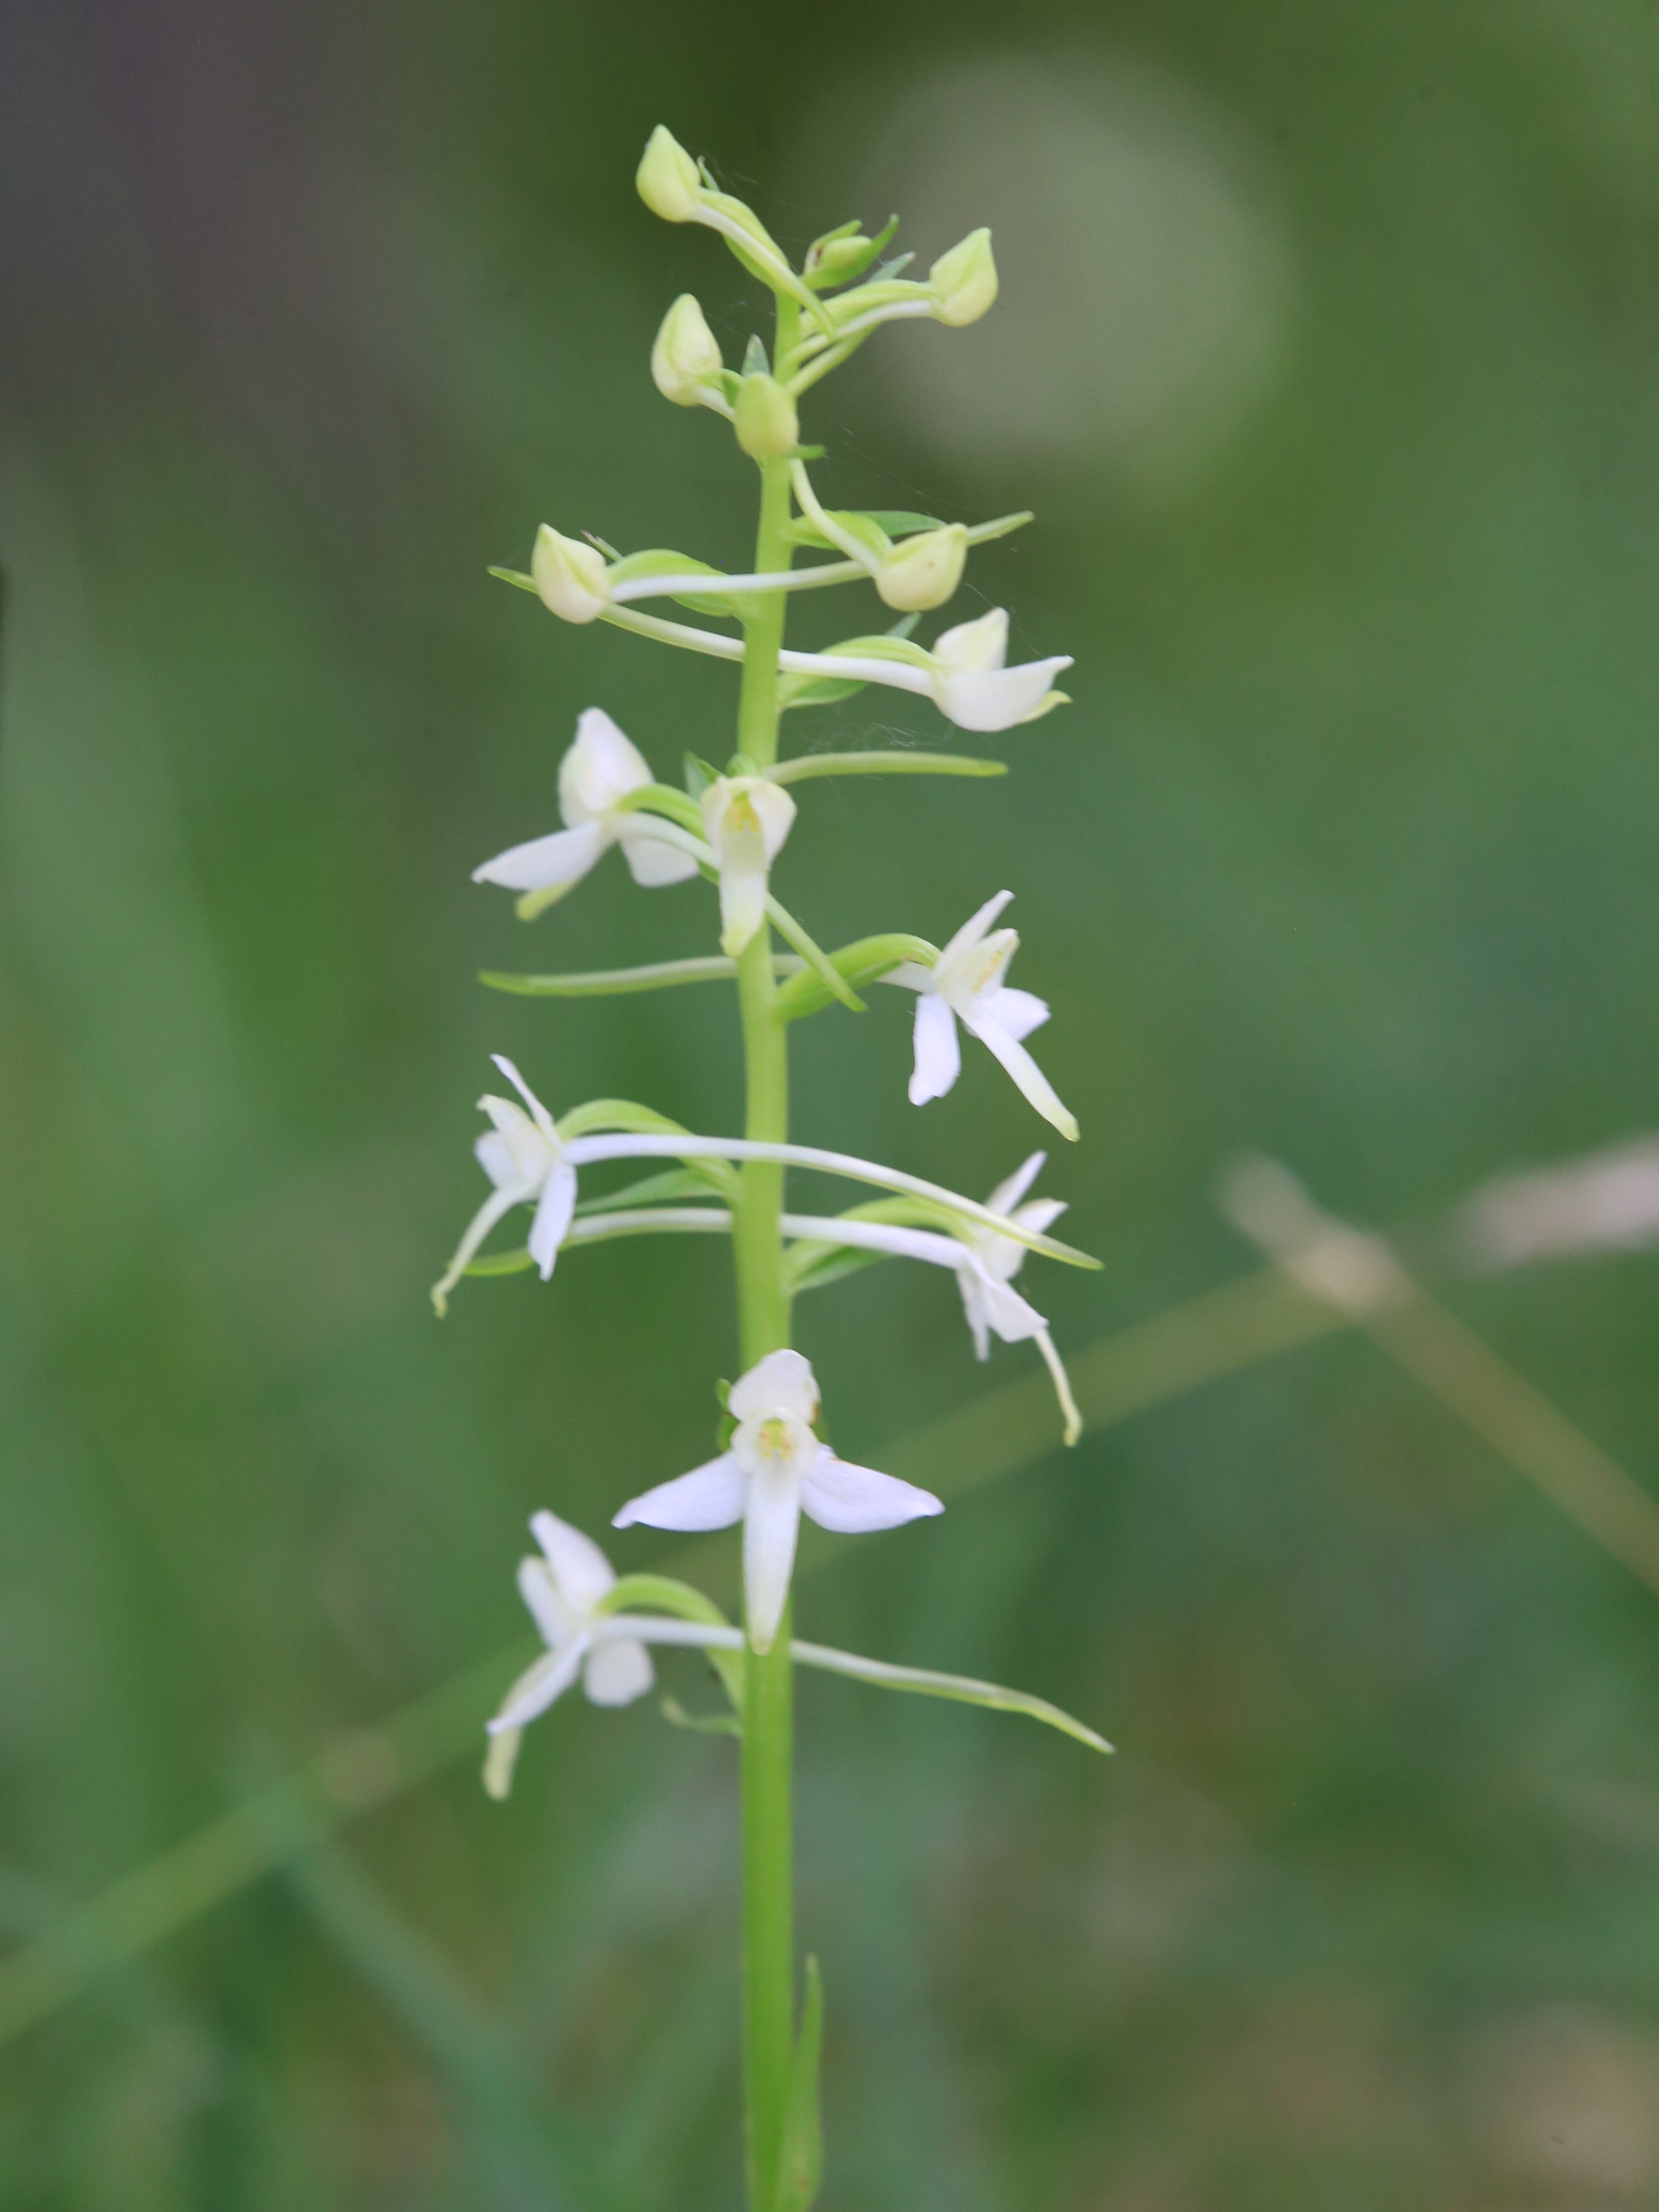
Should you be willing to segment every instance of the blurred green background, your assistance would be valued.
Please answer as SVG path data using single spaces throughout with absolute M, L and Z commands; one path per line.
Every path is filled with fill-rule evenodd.
M 702 1455 L 733 1335 L 724 1253 L 665 1240 L 568 1257 L 554 1280 L 466 1284 L 441 1328 L 425 1293 L 483 1189 L 469 1152 L 489 1049 L 509 1049 L 554 1103 L 621 1092 L 704 1127 L 735 1124 L 736 1027 L 724 992 L 556 1006 L 481 991 L 479 967 L 589 967 L 703 949 L 712 907 L 699 886 L 641 897 L 616 861 L 530 930 L 470 867 L 554 823 L 554 773 L 580 708 L 602 701 L 663 771 L 726 744 L 729 672 L 550 617 L 483 571 L 523 562 L 538 522 L 746 563 L 754 486 L 720 422 L 661 403 L 646 356 L 666 301 L 694 289 L 734 360 L 762 306 L 716 239 L 653 223 L 631 190 L 639 147 L 664 119 L 796 249 L 834 222 L 899 209 L 924 263 L 979 222 L 994 226 L 1005 289 L 983 326 L 884 332 L 808 410 L 836 500 L 972 517 L 1030 502 L 1038 526 L 975 558 L 959 611 L 1008 604 L 1021 655 L 1073 652 L 1073 708 L 1003 742 L 1007 783 L 811 786 L 779 889 L 824 943 L 885 926 L 943 936 L 1005 883 L 1026 940 L 1013 978 L 1054 1003 L 1038 1054 L 1085 1127 L 1047 1177 L 1104 1275 L 1026 1273 L 1068 1353 L 1254 1268 L 1210 1194 L 1230 1157 L 1265 1148 L 1356 1219 L 1431 1224 L 1488 1174 L 1624 1138 L 1656 1118 L 1659 27 L 1649 0 L 1109 0 L 780 9 L 80 0 L 1 18 L 0 1208 L 0 1929 L 13 1950 L 293 1764 L 323 1755 L 342 1833 L 185 1923 L 13 2039 L 0 2077 L 0 2196 L 17 2208 L 674 2208 L 732 2206 L 738 2188 L 732 1747 L 573 1701 L 533 1732 L 508 1807 L 480 1792 L 475 1733 L 524 1632 L 511 1574 L 536 1505 L 600 1529 L 621 1499 Z M 830 1990 L 828 2212 L 1613 2212 L 1659 2202 L 1659 1603 L 1368 1344 L 1338 1336 L 1155 1407 L 1063 1455 L 1038 1395 L 1022 1467 L 923 1528 L 858 1545 L 801 1585 L 804 1633 L 1036 1689 L 1107 1729 L 1115 1762 L 1006 1720 L 809 1681 L 800 1717 L 801 1924 Z M 1454 1285 L 1456 1310 L 1640 1480 L 1651 1482 L 1659 1393 L 1654 1263 L 1636 1255 Z M 908 1108 L 906 1008 L 886 993 L 797 1033 L 799 1132 L 986 1190 L 1041 1134 L 983 1054 L 924 1115 Z M 801 1307 L 842 1448 L 867 1457 L 1035 1364 L 1019 1347 L 976 1370 L 949 1280 L 884 1267 Z M 465 1753 L 406 1788 L 380 1719 L 483 1661 L 444 1724 Z M 931 708 L 871 694 L 787 726 L 793 746 L 945 738 Z

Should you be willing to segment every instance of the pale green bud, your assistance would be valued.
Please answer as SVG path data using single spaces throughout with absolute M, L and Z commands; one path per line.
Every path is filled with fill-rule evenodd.
M 889 608 L 905 612 L 925 611 L 942 606 L 953 596 L 962 579 L 969 541 L 965 526 L 957 524 L 912 537 L 892 549 L 881 562 L 874 577 L 878 594 Z
M 595 547 L 563 537 L 544 524 L 538 530 L 532 555 L 532 573 L 538 592 L 546 606 L 562 619 L 574 623 L 589 623 L 604 613 L 611 603 L 606 561 Z
M 651 135 L 636 173 L 636 187 L 646 205 L 663 220 L 677 223 L 694 219 L 699 211 L 702 181 L 696 163 L 665 128 L 659 125 Z
M 660 393 L 677 404 L 690 406 L 702 402 L 708 378 L 718 374 L 724 366 L 721 352 L 695 296 L 685 293 L 673 303 L 664 319 L 653 348 L 651 359 L 652 376 Z
M 793 453 L 799 443 L 799 422 L 794 402 L 770 374 L 752 372 L 743 378 L 738 388 L 735 409 L 735 426 L 738 442 L 744 452 L 758 461 L 781 459 Z
M 858 234 L 826 240 L 810 252 L 803 271 L 808 278 L 830 283 L 860 272 L 867 265 L 874 249 L 873 240 Z
M 993 305 L 998 295 L 999 282 L 992 251 L 990 230 L 981 227 L 933 263 L 928 276 L 936 318 L 951 327 L 963 327 L 979 319 Z

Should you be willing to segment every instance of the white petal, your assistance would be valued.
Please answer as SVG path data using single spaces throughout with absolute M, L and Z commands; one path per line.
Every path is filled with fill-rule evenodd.
M 642 817 L 617 817 L 614 827 L 634 880 L 643 887 L 659 887 L 687 880 L 698 873 L 698 863 L 694 856 L 653 835 Z
M 728 1453 L 678 1478 L 653 1488 L 627 1504 L 614 1517 L 612 1526 L 624 1528 L 637 1524 L 679 1532 L 705 1531 L 732 1526 L 743 1517 L 746 1485 L 734 1458 Z
M 604 825 L 595 823 L 561 830 L 507 849 L 472 871 L 473 882 L 499 884 L 520 892 L 570 888 L 593 868 L 610 841 Z
M 918 998 L 914 1030 L 914 1069 L 907 1091 L 911 1103 L 918 1106 L 946 1094 L 955 1084 L 960 1069 L 960 1048 L 956 1028 L 956 1017 L 944 999 L 929 991 Z
M 810 1362 L 796 1350 L 782 1349 L 766 1355 L 732 1385 L 727 1401 L 729 1412 L 740 1423 L 775 1412 L 788 1413 L 810 1425 L 817 1417 L 821 1398 Z
M 983 1018 L 965 1018 L 969 1027 L 1001 1063 L 1031 1105 L 1072 1141 L 1079 1135 L 1076 1120 L 1061 1102 L 1025 1048 L 995 1023 Z
M 620 1706 L 629 1704 L 649 1691 L 655 1679 L 651 1662 L 644 1645 L 629 1638 L 599 1643 L 587 1662 L 584 1676 L 584 1686 L 590 1702 L 601 1706 Z
M 762 927 L 766 918 L 767 872 L 758 838 L 742 840 L 744 849 L 733 849 L 738 842 L 733 839 L 722 856 L 720 874 L 720 898 L 721 921 L 720 947 L 726 957 L 738 957 Z
M 1013 1175 L 997 1186 L 985 1201 L 991 1211 L 1002 1214 L 1011 1214 L 1028 1190 L 1046 1162 L 1046 1152 L 1039 1150 L 1029 1156 Z
M 480 1136 L 474 1144 L 475 1156 L 497 1189 L 509 1187 L 525 1180 L 521 1169 L 505 1135 L 500 1130 L 491 1130 Z
M 802 1504 L 801 1486 L 790 1472 L 769 1472 L 749 1481 L 744 1516 L 744 1559 L 746 1620 L 750 1639 L 757 1651 L 768 1651 L 775 1641 L 787 1600 Z
M 516 1103 L 487 1093 L 477 1102 L 479 1109 L 488 1115 L 495 1127 L 474 1145 L 475 1155 L 499 1187 L 515 1182 L 533 1191 L 538 1190 L 556 1153 L 536 1123 Z M 506 1172 L 497 1172 L 505 1164 Z
M 985 995 L 980 1001 L 980 1010 L 1017 1040 L 1022 1040 L 1050 1018 L 1048 1003 L 1031 993 L 1003 986 Z
M 934 658 L 951 674 L 1002 670 L 1006 660 L 1008 630 L 1007 611 L 997 608 L 972 621 L 954 626 L 940 635 L 932 649 Z
M 517 1573 L 519 1591 L 550 1650 L 562 1650 L 582 1634 L 584 1607 L 576 1607 L 568 1601 L 547 1559 L 532 1555 L 520 1560 Z
M 574 1681 L 588 1651 L 587 1640 L 584 1638 L 545 1656 L 514 1683 L 497 1716 L 488 1725 L 492 1735 L 521 1728 L 549 1709 Z
M 492 1061 L 519 1092 L 525 1103 L 537 1127 L 550 1145 L 556 1150 L 560 1141 L 551 1116 L 545 1107 L 531 1090 L 513 1061 L 504 1054 L 492 1054 Z
M 839 1460 L 826 1446 L 802 1486 L 801 1504 L 807 1515 L 821 1527 L 840 1533 L 861 1533 L 889 1528 L 944 1511 L 943 1502 L 932 1493 L 890 1475 Z
M 1072 665 L 1071 656 L 1057 656 L 1041 661 L 972 673 L 942 672 L 933 687 L 933 697 L 941 712 L 957 726 L 980 733 L 1007 730 L 1036 716 L 1053 687 L 1053 678 Z
M 985 938 L 992 924 L 1013 898 L 1013 892 L 1004 890 L 988 900 L 951 937 L 942 949 L 933 975 L 937 975 L 966 958 Z
M 589 1536 L 544 1509 L 532 1516 L 530 1528 L 548 1563 L 563 1601 L 578 1614 L 589 1614 L 615 1584 L 616 1575 L 602 1550 Z
M 554 1164 L 546 1180 L 528 1237 L 528 1248 L 544 1282 L 551 1276 L 561 1243 L 570 1225 L 576 1200 L 577 1186 L 576 1170 L 567 1162 Z
M 647 763 L 608 714 L 596 706 L 585 710 L 578 719 L 575 739 L 562 762 L 558 778 L 561 811 L 568 824 L 595 823 L 629 793 L 655 781 Z
M 981 1363 L 988 1360 L 990 1332 L 981 1271 L 964 1264 L 957 1268 L 957 1279 L 966 1319 L 973 1340 L 976 1359 Z
M 763 778 L 750 787 L 749 796 L 760 821 L 768 866 L 775 860 L 793 824 L 798 811 L 797 804 L 786 789 Z
M 984 1318 L 991 1331 L 1004 1342 L 1019 1342 L 1031 1340 L 1046 1329 L 1046 1320 L 1005 1280 L 1000 1280 L 988 1269 L 981 1277 L 979 1285 Z

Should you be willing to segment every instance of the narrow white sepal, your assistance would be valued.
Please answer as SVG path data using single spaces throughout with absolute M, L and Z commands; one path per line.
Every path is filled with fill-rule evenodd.
M 819 1526 L 839 1534 L 869 1533 L 898 1527 L 918 1518 L 933 1516 L 945 1511 L 944 1502 L 930 1492 L 888 1474 L 840 1460 L 824 1445 L 800 1485 L 801 1508 Z
M 914 1070 L 907 1090 L 910 1103 L 919 1106 L 947 1094 L 958 1078 L 961 1062 L 955 1014 L 944 999 L 928 989 L 918 996 L 914 1024 Z
M 684 1475 L 658 1486 L 629 1502 L 614 1516 L 612 1525 L 619 1528 L 641 1524 L 665 1530 L 687 1533 L 713 1530 L 733 1525 L 744 1516 L 745 1483 L 733 1456 L 728 1452 Z

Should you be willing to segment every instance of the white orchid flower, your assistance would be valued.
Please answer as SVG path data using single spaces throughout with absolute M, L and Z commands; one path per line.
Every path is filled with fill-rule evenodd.
M 759 775 L 720 776 L 713 781 L 702 794 L 701 805 L 708 841 L 719 862 L 723 953 L 736 957 L 756 935 L 765 921 L 769 870 L 796 818 L 796 803 L 781 786 Z
M 579 1168 L 619 1159 L 742 1162 L 754 1160 L 819 1170 L 869 1184 L 898 1196 L 922 1199 L 985 1231 L 1024 1237 L 1049 1255 L 1090 1267 L 1097 1263 L 975 1201 L 913 1175 L 824 1148 L 758 1139 L 706 1136 L 662 1127 L 615 1127 L 566 1138 L 509 1059 L 495 1054 L 494 1062 L 517 1091 L 524 1105 L 487 1094 L 477 1103 L 495 1126 L 477 1140 L 474 1151 L 495 1188 L 470 1223 L 447 1268 L 430 1294 L 438 1314 L 495 1223 L 518 1204 L 535 1207 L 527 1249 L 544 1281 L 550 1278 L 561 1245 L 573 1229 Z M 729 1230 L 728 1213 L 642 1209 L 629 1217 L 639 1227 L 671 1228 L 680 1223 L 703 1231 Z
M 1000 608 L 942 633 L 931 651 L 892 635 L 855 637 L 820 653 L 781 649 L 777 665 L 782 675 L 885 685 L 932 699 L 949 720 L 975 732 L 997 732 L 1032 721 L 1070 701 L 1054 686 L 1055 677 L 1073 664 L 1069 654 L 1006 666 L 1008 617 Z M 543 560 L 544 540 L 557 537 L 544 525 L 537 542 L 535 588 L 552 611 L 574 623 L 600 618 L 662 642 L 732 662 L 742 661 L 745 647 L 741 638 L 643 613 L 628 602 L 678 593 L 717 594 L 804 588 L 845 581 L 872 570 L 865 559 L 827 563 L 786 573 L 733 576 L 694 568 L 626 575 L 618 582 L 596 550 L 557 538 L 558 563 Z M 900 570 L 899 590 L 910 592 L 915 580 Z M 944 576 L 949 544 L 935 547 Z M 524 581 L 510 571 L 497 570 L 510 582 Z
M 746 1640 L 708 1601 L 687 1587 L 652 1577 L 642 1601 L 684 1607 L 684 1618 L 611 1611 L 618 1580 L 602 1551 L 585 1534 L 544 1510 L 530 1522 L 541 1553 L 520 1561 L 519 1589 L 549 1650 L 514 1683 L 496 1715 L 486 1724 L 489 1741 L 483 1773 L 486 1790 L 499 1801 L 508 1796 L 525 1728 L 552 1706 L 580 1678 L 591 1703 L 619 1708 L 649 1692 L 655 1679 L 647 1644 L 698 1648 L 711 1657 L 736 1705 L 742 1703 L 742 1675 L 731 1673 Z M 940 1697 L 1034 1717 L 1104 1753 L 1112 1747 L 1094 1731 L 1045 1700 L 984 1680 L 900 1666 L 823 1646 L 791 1640 L 793 1662 L 886 1688 Z
M 738 1423 L 728 1449 L 714 1460 L 629 1502 L 614 1518 L 618 1528 L 640 1524 L 676 1532 L 712 1530 L 743 1522 L 745 1603 L 750 1642 L 757 1651 L 768 1651 L 775 1641 L 787 1600 L 801 1511 L 823 1528 L 846 1534 L 886 1529 L 945 1510 L 933 1494 L 879 1472 L 841 1461 L 813 1432 L 820 1400 L 811 1364 L 800 1352 L 784 1349 L 768 1355 L 732 1387 L 727 1408 Z
M 1065 1370 L 1044 1320 L 1011 1287 L 1029 1249 L 1015 1239 L 964 1224 L 960 1236 L 969 1256 L 957 1269 L 965 1316 L 979 1362 L 988 1359 L 991 1334 L 1008 1342 L 1035 1340 L 1048 1369 L 1064 1418 L 1066 1444 L 1073 1445 L 1082 1433 L 1083 1422 Z M 1046 1153 L 1038 1150 L 992 1193 L 987 1202 L 991 1211 L 1006 1216 L 1023 1227 L 1045 1231 L 1067 1210 L 1066 1201 L 1050 1199 L 1021 1202 L 1045 1163 Z
M 779 667 L 784 673 L 881 684 L 932 698 L 945 716 L 960 727 L 980 732 L 1000 732 L 1037 719 L 1067 702 L 1067 696 L 1054 689 L 1054 678 L 1073 664 L 1071 655 L 1006 666 L 1008 617 L 1000 607 L 975 620 L 947 629 L 928 651 L 901 637 L 875 636 L 853 639 L 820 653 L 781 651 Z M 724 645 L 708 646 L 710 634 L 676 625 L 657 625 L 658 635 L 672 629 L 671 641 L 720 653 Z
M 695 1618 L 672 1618 L 609 1610 L 618 1580 L 602 1551 L 585 1534 L 544 1510 L 530 1521 L 541 1554 L 521 1560 L 518 1576 L 520 1591 L 549 1649 L 512 1685 L 497 1715 L 487 1724 L 490 1742 L 484 1769 L 485 1787 L 497 1799 L 507 1796 L 523 1729 L 552 1705 L 580 1676 L 590 1703 L 616 1708 L 633 1702 L 651 1690 L 655 1678 L 647 1644 L 652 1643 L 727 1652 L 741 1648 L 742 1638 L 707 1601 L 684 1587 L 658 1582 L 645 1601 L 673 1605 L 675 1590 L 690 1604 Z
M 592 869 L 612 844 L 620 844 L 635 881 L 653 888 L 684 880 L 698 872 L 694 856 L 661 838 L 652 816 L 627 808 L 622 802 L 656 780 L 643 757 L 604 709 L 592 706 L 580 715 L 574 741 L 561 762 L 558 780 L 559 809 L 567 828 L 505 850 L 474 870 L 471 880 L 501 885 L 522 894 L 518 910 L 526 920 L 561 897 Z
M 1009 668 L 1006 665 L 1008 633 L 1007 611 L 998 607 L 976 620 L 953 627 L 936 640 L 931 653 L 936 667 L 932 692 L 941 712 L 959 726 L 975 731 L 996 732 L 1038 718 L 1065 699 L 1052 689 L 1054 677 L 1072 665 L 1072 656 L 1058 656 Z
M 550 1708 L 580 1676 L 591 1703 L 621 1707 L 650 1691 L 655 1678 L 649 1656 L 636 1632 L 639 1624 L 623 1618 L 603 1619 L 596 1609 L 617 1583 L 614 1571 L 596 1543 L 545 1510 L 534 1515 L 530 1524 L 542 1554 L 521 1559 L 518 1572 L 519 1589 L 548 1648 L 546 1652 L 512 1685 L 496 1717 L 488 1723 L 491 1742 L 485 1768 L 485 1785 L 494 1797 L 507 1796 L 523 1728 Z
M 1036 1342 L 1049 1370 L 1065 1421 L 1065 1442 L 1073 1445 L 1082 1432 L 1082 1419 L 1045 1318 L 1012 1285 L 1029 1249 L 1019 1238 L 982 1223 L 958 1221 L 952 1232 L 860 1217 L 813 1217 L 785 1212 L 781 1225 L 804 1260 L 828 1248 L 860 1249 L 947 1267 L 955 1273 L 977 1359 L 987 1360 L 992 1335 L 1008 1343 Z M 1041 1200 L 1021 1203 L 1047 1158 L 1040 1150 L 993 1192 L 987 1202 L 988 1212 L 1018 1229 L 1042 1233 L 1067 1209 L 1064 1200 Z
M 487 1093 L 477 1103 L 495 1126 L 475 1142 L 475 1154 L 495 1188 L 470 1223 L 445 1273 L 432 1290 L 432 1301 L 440 1316 L 446 1311 L 447 1297 L 495 1224 L 516 1205 L 531 1205 L 536 1209 L 527 1243 L 544 1281 L 551 1276 L 560 1245 L 569 1226 L 576 1199 L 576 1171 L 550 1116 L 509 1059 L 496 1054 L 493 1060 L 518 1091 L 525 1105 Z
M 949 1093 L 961 1070 L 957 1020 L 999 1060 L 1034 1109 L 1072 1141 L 1079 1136 L 1076 1119 L 1063 1104 L 1021 1041 L 1048 1018 L 1048 1005 L 1032 994 L 1006 986 L 1004 976 L 1020 939 L 1012 927 L 993 931 L 990 926 L 1014 895 L 1005 890 L 986 902 L 949 940 L 931 969 L 907 961 L 888 972 L 885 981 L 917 991 L 914 1070 L 908 1090 L 911 1103 L 919 1106 Z

